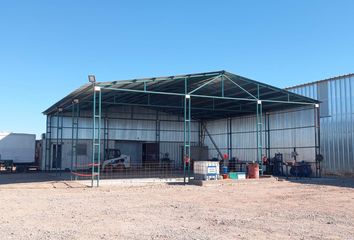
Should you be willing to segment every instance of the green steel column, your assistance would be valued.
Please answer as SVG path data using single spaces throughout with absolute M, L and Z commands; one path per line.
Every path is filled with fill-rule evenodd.
M 187 132 L 186 127 L 187 109 L 187 102 L 186 95 L 184 97 L 184 138 L 183 155 L 183 165 L 184 181 L 184 185 L 186 182 L 186 130 Z M 185 78 L 185 94 L 187 94 L 188 90 L 187 85 L 187 78 Z
M 102 96 L 101 92 L 102 93 L 101 89 L 99 90 L 99 94 L 98 111 L 99 111 L 98 116 L 98 149 L 97 170 L 97 187 L 99 187 L 100 176 L 100 172 L 101 156 L 101 115 L 102 107 L 101 109 Z
M 315 104 L 314 109 L 314 117 L 315 135 L 315 153 L 316 171 L 316 177 L 321 177 L 321 168 L 320 164 L 321 164 L 317 159 L 317 155 L 321 153 L 320 150 L 320 113 L 319 104 Z
M 259 164 L 259 158 L 260 160 L 259 155 L 259 101 L 258 103 L 259 99 L 259 86 L 257 83 L 257 100 L 258 98 L 256 105 L 256 138 L 257 154 L 257 161 Z
M 72 121 L 72 136 L 71 140 L 72 146 L 71 146 L 72 148 L 71 155 L 70 172 L 71 172 L 70 177 L 72 181 L 73 179 L 73 168 L 74 156 L 76 151 L 76 147 L 73 146 L 75 146 L 74 139 L 74 127 L 75 129 L 74 123 L 74 119 L 75 107 L 74 100 L 72 103 L 72 117 L 71 115 Z
M 155 128 L 155 140 L 158 147 L 158 151 L 157 149 L 158 154 L 158 158 L 159 164 L 161 163 L 160 160 L 161 162 L 160 155 L 160 125 L 159 112 L 157 109 L 156 111 Z
M 186 114 L 187 116 L 186 111 L 187 113 L 186 108 L 186 97 L 184 100 L 184 139 L 183 154 L 183 158 L 182 156 L 183 161 L 183 165 L 184 179 L 184 183 L 186 183 Z
M 63 144 L 63 116 L 64 115 L 60 114 L 60 147 L 61 145 L 60 150 L 61 148 L 60 157 L 60 167 L 59 165 L 60 171 L 60 177 L 62 173 L 62 171 L 61 173 L 62 167 L 62 160 Z M 64 109 L 61 109 L 61 113 L 63 110 Z
M 190 181 L 190 176 L 191 160 L 191 99 L 189 95 L 188 104 L 188 156 L 189 160 L 188 169 L 188 184 Z
M 101 146 L 100 148 L 101 142 L 101 101 L 102 103 L 101 94 L 101 88 L 93 84 L 93 137 L 92 142 L 93 140 L 92 147 L 92 168 L 91 187 L 95 186 L 94 185 L 95 176 L 97 176 L 96 180 L 97 188 L 99 185 L 100 174 Z M 97 173 L 95 170 L 96 166 L 97 168 Z M 98 92 L 98 97 L 97 95 Z
M 71 180 L 73 180 L 73 173 L 74 165 L 76 169 L 77 167 L 77 154 L 78 134 L 78 99 L 74 99 L 72 103 L 72 137 L 71 141 L 72 143 L 71 162 L 71 169 L 70 167 L 71 175 Z M 75 174 L 75 180 L 77 180 L 77 176 Z
M 58 156 L 59 156 L 58 152 L 59 144 L 62 148 L 63 138 L 63 120 L 62 113 L 63 109 L 60 107 L 58 107 L 56 114 L 57 119 L 56 132 L 56 145 L 55 158 L 55 162 L 56 174 L 58 174 L 60 168 L 59 167 L 58 160 Z
M 77 121 L 76 128 L 77 129 L 76 132 L 75 140 L 76 142 L 76 146 L 78 145 L 79 131 L 79 122 L 80 106 L 78 101 L 76 111 L 76 123 Z M 78 161 L 78 155 L 76 150 L 75 157 L 75 168 L 77 171 Z M 75 180 L 77 180 L 77 176 L 75 176 Z
M 223 98 L 224 96 L 224 78 L 222 74 L 221 76 L 221 94 Z
M 107 114 L 103 121 L 103 138 L 104 136 L 103 143 L 103 160 L 106 160 L 106 149 L 107 149 L 109 144 L 108 139 L 108 121 Z
M 259 100 L 257 101 L 256 112 L 256 131 L 257 157 L 257 161 L 259 165 L 259 169 L 262 176 L 263 174 L 263 170 L 262 151 L 262 104 L 261 100 Z
M 267 155 L 269 156 L 267 156 L 270 160 L 271 154 L 271 150 L 270 135 L 270 117 L 269 112 L 267 115 L 266 113 L 267 121 L 267 144 L 268 150 Z
M 58 154 L 59 138 L 59 122 L 60 124 L 59 117 L 59 109 L 57 109 L 56 117 L 57 122 L 56 127 L 56 142 L 55 159 L 55 164 L 56 176 L 58 173 Z
M 227 143 L 228 155 L 227 164 L 228 164 L 230 159 L 232 159 L 232 118 L 227 118 Z
M 52 124 L 51 126 L 52 119 L 52 115 L 47 115 L 47 124 L 45 140 L 45 145 L 46 143 L 45 150 L 45 156 L 44 169 L 45 171 L 49 171 L 50 167 L 51 157 L 51 140 Z
M 259 112 L 258 107 L 259 107 L 257 102 L 256 107 L 256 145 L 257 151 L 256 149 L 257 153 L 257 162 L 259 159 L 258 160 L 259 155 L 258 150 L 259 145 L 259 141 L 258 136 L 259 138 L 259 133 L 258 128 L 259 128 L 258 124 L 258 120 L 259 116 L 258 117 Z
M 92 163 L 91 161 L 92 166 L 92 170 L 91 175 L 92 173 L 91 180 L 91 187 L 95 186 L 94 185 L 94 176 L 95 172 L 94 170 L 95 158 L 96 150 L 95 152 L 96 147 L 95 143 L 96 137 L 96 96 L 95 85 L 93 82 L 93 110 L 93 128 L 92 145 Z
M 262 124 L 263 126 L 262 117 L 262 103 L 260 100 L 259 105 L 260 114 L 259 117 L 259 134 L 260 132 L 259 141 L 259 145 L 260 143 L 259 149 L 259 153 L 258 157 L 260 162 L 260 172 L 262 176 L 263 174 L 263 162 L 262 158 L 263 146 L 263 129 Z

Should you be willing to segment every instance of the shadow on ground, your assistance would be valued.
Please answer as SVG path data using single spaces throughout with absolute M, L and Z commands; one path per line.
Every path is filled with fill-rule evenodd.
M 325 186 L 346 187 L 344 188 L 354 188 L 354 177 L 336 177 L 330 176 L 332 177 L 312 178 L 292 178 L 292 177 L 287 179 L 285 178 L 278 178 L 281 180 L 297 183 L 304 184 L 318 185 Z
M 51 173 L 45 172 L 35 172 L 31 173 L 0 173 L 0 185 L 12 184 L 33 183 L 49 182 L 53 181 L 57 182 L 62 181 L 66 181 L 71 180 L 71 175 L 67 172 L 58 173 L 52 172 Z M 279 180 L 292 182 L 300 184 L 307 184 L 323 186 L 330 186 L 350 188 L 354 188 L 354 177 L 336 177 L 330 176 L 332 177 L 312 178 L 287 178 L 279 178 Z M 167 181 L 166 184 L 174 186 L 179 186 L 184 185 L 182 178 L 180 181 Z M 136 176 L 135 180 L 145 181 L 143 177 Z M 118 177 L 112 178 L 106 180 L 123 179 Z M 100 180 L 105 181 L 104 178 Z
M 53 181 L 57 181 L 70 180 L 70 174 L 66 173 L 56 173 L 38 172 L 35 172 L 31 173 L 1 173 L 0 176 L 0 185 L 10 184 L 27 183 L 36 183 Z

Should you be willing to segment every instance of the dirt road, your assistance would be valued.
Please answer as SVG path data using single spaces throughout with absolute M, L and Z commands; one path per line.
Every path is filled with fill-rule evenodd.
M 85 188 L 78 184 L 66 184 L 62 182 L 47 182 L 4 184 L 0 185 L 0 239 L 71 239 L 220 239 L 354 239 L 354 180 L 328 180 L 324 179 L 318 182 L 313 180 L 296 182 L 280 181 L 246 182 L 234 185 L 200 187 L 162 184 L 153 184 L 139 186 L 119 185 L 111 185 L 98 188 Z

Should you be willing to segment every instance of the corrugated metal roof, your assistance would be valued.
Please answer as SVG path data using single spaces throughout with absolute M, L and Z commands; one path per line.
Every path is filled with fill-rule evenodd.
M 311 82 L 306 83 L 293 86 L 287 87 L 284 89 L 288 90 L 286 89 L 290 89 L 306 86 L 316 84 L 322 82 L 330 81 L 332 80 L 336 80 L 348 77 L 353 77 L 354 75 L 354 73 L 347 73 L 349 74 L 340 75 L 324 79 Z
M 222 118 L 237 115 L 254 113 L 256 108 L 256 103 L 258 99 L 262 99 L 262 107 L 264 111 L 269 111 L 281 108 L 287 108 L 317 103 L 317 101 L 285 90 L 224 71 L 210 72 L 162 77 L 145 78 L 119 81 L 101 82 L 97 82 L 96 85 L 102 87 L 102 105 L 105 107 L 116 104 L 125 105 L 145 105 L 150 108 L 158 108 L 168 113 L 179 115 L 183 113 L 183 105 L 182 101 L 186 92 L 193 92 L 192 99 L 193 118 Z M 45 114 L 55 113 L 58 107 L 68 109 L 72 104 L 73 99 L 79 99 L 81 109 L 91 109 L 93 91 L 92 84 L 85 84 L 59 101 L 43 112 Z M 187 89 L 185 89 L 185 82 L 186 78 L 188 83 Z M 144 88 L 151 92 L 144 92 Z

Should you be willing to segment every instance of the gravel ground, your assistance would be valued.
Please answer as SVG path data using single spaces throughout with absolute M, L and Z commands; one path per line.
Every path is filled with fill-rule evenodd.
M 327 179 L 304 181 L 246 181 L 231 185 L 227 184 L 220 186 L 184 186 L 176 184 L 146 184 L 140 185 L 114 184 L 97 188 L 87 188 L 80 184 L 62 181 L 52 182 L 41 179 L 43 181 L 22 183 L 21 182 L 1 184 L 1 178 L 5 180 L 6 176 L 0 176 L 0 240 L 13 239 L 115 239 L 258 239 L 354 239 L 354 179 Z

